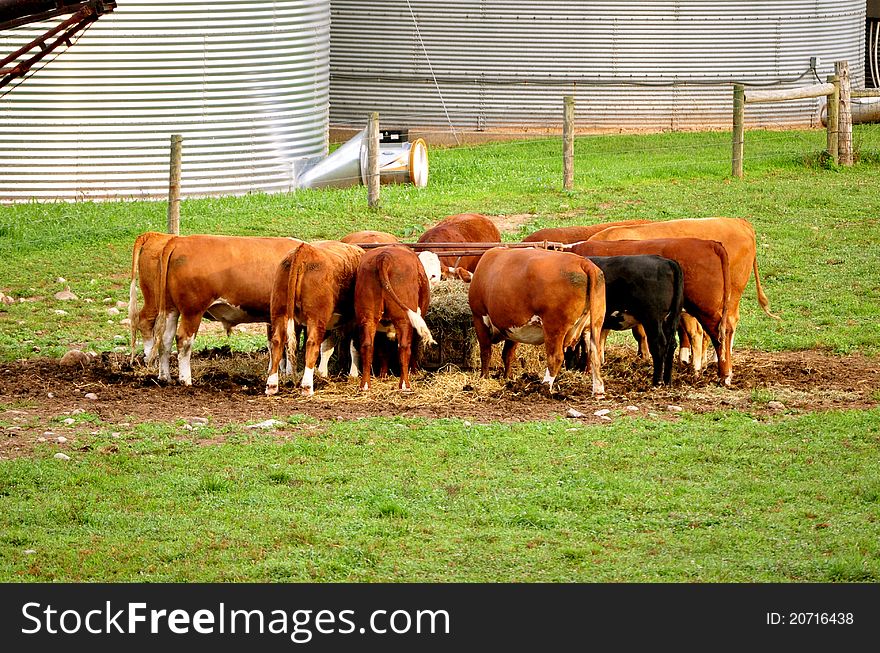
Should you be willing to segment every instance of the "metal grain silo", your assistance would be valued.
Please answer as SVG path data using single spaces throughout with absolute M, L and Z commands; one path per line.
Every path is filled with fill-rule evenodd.
M 116 10 L 97 21 L 74 44 L 22 82 L 0 100 L 0 196 L 1 200 L 167 197 L 170 134 L 182 133 L 184 141 L 181 191 L 184 196 L 289 190 L 297 166 L 327 153 L 330 9 L 327 0 L 221 0 L 182 2 L 171 0 L 119 0 Z M 0 48 L 9 53 L 44 31 L 55 22 L 35 24 L 0 33 Z
M 557 127 L 561 121 L 563 95 L 576 95 L 576 126 L 595 130 L 731 128 L 732 83 L 782 88 L 824 81 L 836 60 L 849 60 L 852 79 L 859 85 L 864 75 L 865 0 L 681 1 L 647 1 L 419 0 L 375 0 L 367 3 L 351 0 L 331 0 L 331 126 L 356 125 L 369 111 L 380 111 L 382 125 L 492 131 Z M 798 126 L 818 123 L 818 99 L 749 107 L 748 126 Z M 821 59 L 814 73 L 810 68 L 811 56 Z

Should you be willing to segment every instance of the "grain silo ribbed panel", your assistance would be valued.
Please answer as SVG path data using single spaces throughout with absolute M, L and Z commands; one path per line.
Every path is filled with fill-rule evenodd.
M 326 0 L 280 0 L 270 1 L 218 0 L 183 3 L 166 0 L 127 0 L 95 22 L 71 47 L 49 55 L 31 76 L 2 90 L 11 90 L 0 102 L 0 200 L 167 197 L 170 134 L 183 134 L 181 195 L 240 194 L 255 191 L 282 191 L 291 188 L 295 166 L 326 154 L 328 141 L 330 7 Z M 8 54 L 55 25 L 58 19 L 0 32 L 0 49 Z
M 864 78 L 865 0 L 762 1 L 594 2 L 382 0 L 365 3 L 348 0 L 331 0 L 331 125 L 360 126 L 369 112 L 379 111 L 383 126 L 473 130 L 524 130 L 560 127 L 563 95 L 575 94 L 577 127 L 602 130 L 731 128 L 733 82 L 764 88 L 789 88 L 824 81 L 837 60 L 848 60 L 855 86 Z M 749 106 L 747 126 L 798 126 L 818 124 L 820 99 Z M 816 71 L 810 69 L 811 57 L 821 58 Z

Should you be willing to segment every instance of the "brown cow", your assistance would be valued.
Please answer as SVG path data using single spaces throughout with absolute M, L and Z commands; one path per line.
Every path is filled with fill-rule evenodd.
M 470 242 L 493 243 L 501 243 L 501 237 L 500 232 L 492 221 L 484 215 L 478 214 L 458 214 L 446 218 L 423 233 L 417 243 L 466 243 Z M 471 273 L 475 270 L 480 256 L 443 256 L 443 247 L 429 250 L 438 253 L 443 270 L 452 271 L 460 267 Z
M 730 337 L 732 342 L 739 320 L 739 307 L 742 294 L 752 272 L 754 273 L 758 302 L 764 312 L 775 320 L 780 318 L 771 312 L 768 299 L 761 286 L 756 255 L 756 238 L 753 226 L 746 219 L 715 217 L 712 218 L 670 220 L 641 225 L 613 227 L 602 231 L 593 236 L 589 240 L 635 240 L 684 237 L 710 239 L 722 243 L 727 251 L 730 263 Z M 687 357 L 685 343 L 682 344 L 682 356 Z
M 364 244 L 388 243 L 388 244 L 400 242 L 398 238 L 392 234 L 380 231 L 364 230 L 366 231 L 359 231 L 348 234 L 339 240 L 340 242 L 357 245 Z
M 175 235 L 158 232 L 145 232 L 136 237 L 132 252 L 131 280 L 129 293 L 128 316 L 130 323 L 131 362 L 134 363 L 138 332 L 143 339 L 145 359 L 148 365 L 154 359 L 156 351 L 153 333 L 159 309 L 159 300 L 157 295 L 159 279 L 159 262 L 163 248 Z M 137 305 L 137 290 L 139 285 L 143 296 L 143 305 L 139 311 Z
M 543 343 L 545 347 L 547 368 L 543 382 L 547 382 L 551 392 L 563 362 L 563 350 L 575 345 L 583 336 L 586 328 L 590 335 L 590 356 L 593 394 L 604 395 L 598 351 L 606 308 L 604 278 L 599 268 L 579 255 L 547 250 L 493 248 L 484 253 L 474 273 L 469 290 L 469 302 L 479 343 L 482 377 L 488 376 L 492 344 L 505 340 L 502 352 L 505 378 L 509 378 L 516 348 L 520 342 L 536 345 Z
M 601 241 L 591 240 L 571 245 L 571 251 L 582 256 L 612 256 L 642 254 L 652 254 L 676 261 L 680 265 L 683 276 L 683 309 L 698 320 L 712 340 L 718 354 L 719 374 L 725 385 L 730 385 L 732 377 L 732 362 L 730 356 L 729 309 L 730 277 L 728 256 L 724 246 L 717 242 L 690 238 L 672 238 L 635 241 Z M 696 339 L 697 333 L 688 334 Z
M 586 226 L 569 226 L 541 229 L 524 238 L 522 242 L 558 242 L 568 244 L 588 240 L 597 233 L 611 227 L 626 226 L 649 223 L 649 220 L 627 220 L 622 221 L 602 223 Z
M 203 316 L 209 311 L 214 319 L 230 326 L 245 323 L 269 321 L 271 292 L 277 266 L 287 253 L 301 245 L 302 241 L 295 239 L 200 235 L 171 238 L 164 246 L 159 261 L 159 283 L 155 295 L 160 302 L 154 331 L 160 356 L 159 380 L 170 380 L 170 351 L 176 334 L 180 383 L 191 386 L 191 355 L 193 342 Z
M 398 342 L 398 357 L 400 365 L 399 390 L 410 390 L 409 373 L 411 349 L 417 345 L 413 337 L 413 329 L 426 344 L 436 344 L 422 316 L 426 313 L 430 300 L 430 291 L 427 276 L 419 259 L 411 249 L 403 247 L 388 246 L 369 250 L 361 258 L 356 277 L 354 299 L 354 306 L 360 339 L 360 354 L 362 371 L 360 390 L 369 390 L 374 341 L 377 330 L 383 331 Z
M 327 375 L 326 363 L 333 350 L 333 340 L 329 347 L 324 343 L 327 330 L 340 328 L 343 332 L 351 327 L 353 319 L 353 294 L 356 270 L 364 250 L 357 246 L 337 241 L 317 241 L 303 244 L 283 259 L 277 269 L 271 294 L 271 311 L 270 365 L 266 389 L 267 396 L 278 393 L 278 370 L 284 348 L 288 347 L 288 360 L 295 360 L 297 339 L 292 337 L 296 325 L 305 326 L 307 331 L 305 350 L 305 368 L 301 383 L 303 395 L 310 396 L 314 394 L 314 373 L 320 352 L 322 360 L 320 374 Z

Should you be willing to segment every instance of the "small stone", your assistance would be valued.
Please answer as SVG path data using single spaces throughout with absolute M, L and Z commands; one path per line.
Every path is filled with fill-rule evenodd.
M 634 405 L 630 405 L 626 407 L 626 410 L 630 412 L 638 412 L 639 410 L 640 409 L 636 406 Z
M 110 315 L 118 315 L 120 314 L 120 310 L 115 307 L 111 307 L 107 309 L 107 313 Z
M 48 392 L 47 394 L 47 398 L 51 399 L 55 397 L 55 394 L 52 392 Z
M 66 461 L 70 461 L 70 457 L 64 453 L 58 452 L 52 457 L 58 460 Z
M 59 444 L 63 444 L 67 442 L 69 440 L 64 436 L 58 436 L 56 439 L 56 440 Z
M 85 366 L 91 361 L 91 357 L 86 353 L 76 348 L 65 353 L 60 360 L 60 364 L 66 366 L 74 366 L 78 365 Z
M 66 418 L 63 422 L 64 424 L 69 426 L 74 424 L 76 421 L 75 419 L 71 418 Z
M 23 553 L 26 555 L 32 555 L 37 553 L 36 550 L 32 549 L 28 549 L 23 551 Z
M 66 283 L 66 279 L 62 277 L 58 277 L 57 279 L 56 277 L 56 283 L 62 284 Z
M 77 408 L 70 411 L 71 416 L 72 415 L 77 415 L 82 414 L 86 411 L 85 410 L 81 408 Z
M 608 421 L 608 422 L 612 421 L 612 418 L 606 415 L 602 415 L 601 417 L 600 415 L 600 419 L 604 421 Z
M 183 426 L 184 429 L 190 431 L 192 431 L 194 427 L 191 424 L 185 423 Z
M 473 424 L 469 421 L 465 420 L 463 423 L 464 426 L 467 427 L 471 427 L 472 425 Z
M 55 299 L 61 301 L 77 300 L 78 296 L 71 292 L 68 287 L 66 290 L 55 293 L 54 296 Z
M 104 302 L 102 303 L 108 304 L 112 303 L 113 299 L 109 297 L 105 297 L 102 301 Z
M 48 442 L 46 437 L 38 437 L 35 442 L 42 443 Z
M 785 410 L 785 405 L 781 402 L 777 401 L 769 401 L 767 405 L 769 409 L 774 410 Z
M 64 316 L 62 315 L 67 315 L 67 312 L 61 309 L 54 309 L 53 312 L 55 315 Z
M 14 298 L 4 294 L 5 293 L 0 292 L 0 303 L 7 304 L 11 304 L 15 302 Z
M 593 413 L 595 416 L 602 417 L 606 416 L 612 411 L 609 409 L 605 408 L 596 411 Z
M 116 302 L 116 308 L 121 309 L 127 308 L 128 304 L 127 302 L 121 300 Z
M 84 394 L 84 398 L 91 401 L 97 401 L 98 399 L 98 395 L 92 392 L 91 392 Z
M 196 425 L 203 426 L 209 423 L 209 419 L 202 417 L 190 417 L 185 420 L 188 424 L 192 425 Z
M 121 320 L 120 320 L 119 324 L 123 326 L 130 326 L 131 324 L 131 320 L 127 317 Z
M 668 405 L 666 408 L 667 411 L 672 412 L 682 412 L 683 410 L 684 409 L 680 406 L 676 405 Z
M 44 431 L 43 436 L 48 437 L 55 437 L 54 434 L 54 432 L 50 430 L 46 430 L 48 431 Z
M 112 432 L 111 434 L 111 438 L 117 439 L 118 438 L 122 435 L 121 434 L 120 432 Z
M 256 424 L 248 425 L 244 428 L 253 429 L 264 429 L 275 428 L 279 427 L 284 426 L 284 422 L 274 419 L 270 419 Z
M 573 408 L 569 408 L 566 414 L 566 417 L 573 418 L 581 418 L 585 416 L 585 414 Z

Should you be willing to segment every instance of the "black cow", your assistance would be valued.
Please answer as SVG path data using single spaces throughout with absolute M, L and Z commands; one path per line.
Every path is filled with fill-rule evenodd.
M 620 256 L 591 256 L 587 258 L 603 271 L 606 285 L 606 311 L 600 348 L 604 358 L 604 342 L 608 332 L 631 329 L 638 324 L 642 325 L 647 336 L 648 345 L 653 361 L 653 385 L 671 384 L 672 365 L 676 347 L 675 336 L 681 315 L 683 300 L 683 276 L 679 264 L 672 260 L 654 255 L 624 255 Z

